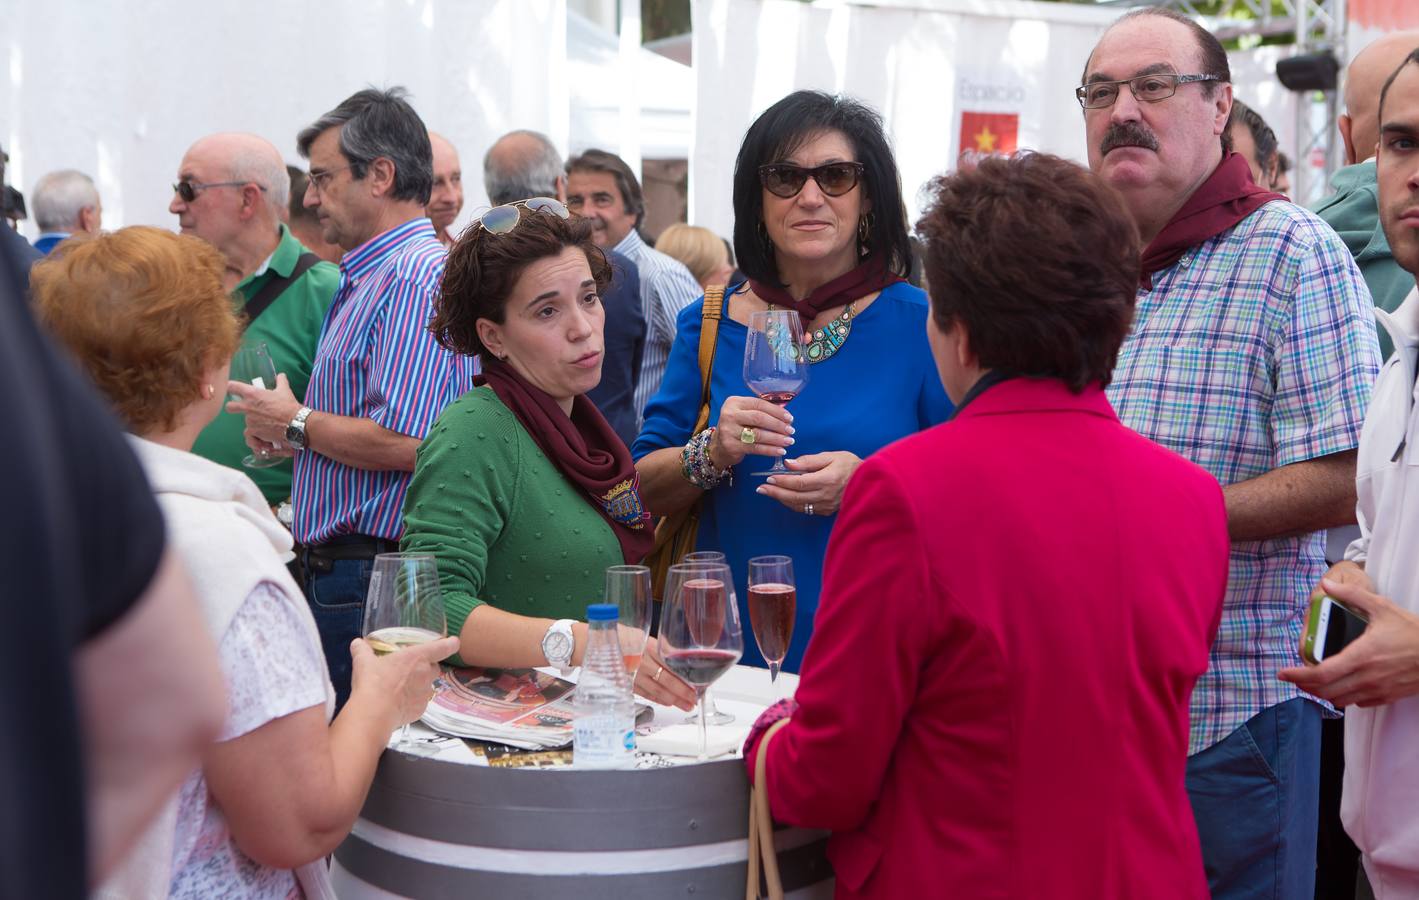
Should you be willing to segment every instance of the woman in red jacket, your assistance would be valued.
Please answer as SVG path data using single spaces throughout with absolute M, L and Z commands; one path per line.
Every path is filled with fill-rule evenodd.
M 1207 472 L 1121 426 L 1103 393 L 1131 320 L 1139 269 L 1138 238 L 1118 197 L 1090 173 L 1065 160 L 1038 154 L 984 161 L 976 170 L 941 179 L 919 228 L 932 307 L 926 325 L 941 379 L 958 410 L 952 421 L 890 445 L 864 462 L 849 484 L 825 562 L 824 589 L 793 710 L 775 706 L 759 723 L 745 751 L 751 766 L 767 723 L 790 712 L 793 718 L 767 745 L 767 789 L 775 819 L 834 831 L 829 847 L 839 898 L 1206 898 L 1207 893 L 1197 835 L 1184 786 L 1189 697 L 1217 627 L 1227 574 L 1228 542 L 1222 491 Z

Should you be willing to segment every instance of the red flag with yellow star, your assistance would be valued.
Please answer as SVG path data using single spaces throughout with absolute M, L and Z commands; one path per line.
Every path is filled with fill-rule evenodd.
M 1018 113 L 989 113 L 962 111 L 959 147 L 962 156 L 977 158 L 992 155 L 1006 155 L 1014 153 L 1017 149 L 1019 118 Z

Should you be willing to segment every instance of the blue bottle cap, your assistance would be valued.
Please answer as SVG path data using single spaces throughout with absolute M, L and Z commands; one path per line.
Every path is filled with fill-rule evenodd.
M 612 604 L 598 603 L 587 606 L 587 617 L 589 622 L 606 621 L 617 621 L 619 614 L 618 605 Z

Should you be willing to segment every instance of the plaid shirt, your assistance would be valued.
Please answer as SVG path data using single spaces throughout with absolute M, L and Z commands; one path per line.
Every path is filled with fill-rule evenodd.
M 1123 423 L 1205 468 L 1224 485 L 1255 478 L 1278 467 L 1356 448 L 1379 361 L 1373 307 L 1365 283 L 1341 239 L 1315 215 L 1289 203 L 1272 201 L 1229 230 L 1191 249 L 1177 264 L 1155 275 L 1153 291 L 1139 291 L 1132 333 L 1124 343 L 1108 394 Z M 1229 581 L 1220 626 L 1205 674 L 1197 682 L 1191 701 L 1190 755 L 1214 745 L 1263 709 L 1305 694 L 1276 678 L 1276 671 L 1298 661 L 1297 645 L 1308 595 L 1325 570 L 1324 532 L 1304 536 L 1232 543 Z

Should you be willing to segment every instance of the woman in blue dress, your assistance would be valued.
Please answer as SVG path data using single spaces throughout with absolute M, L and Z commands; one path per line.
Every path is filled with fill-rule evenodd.
M 745 280 L 726 289 L 710 382 L 710 427 L 694 434 L 701 398 L 699 355 L 703 300 L 682 311 L 661 388 L 646 408 L 644 426 L 633 447 L 644 502 L 656 516 L 672 513 L 704 497 L 697 547 L 724 551 L 735 576 L 742 620 L 749 631 L 745 576 L 749 557 L 784 553 L 794 559 L 797 587 L 794 633 L 783 668 L 797 672 L 808 641 L 820 591 L 822 564 L 843 490 L 861 460 L 891 442 L 947 419 L 952 409 L 938 378 L 926 339 L 927 295 L 904 281 L 912 259 L 899 176 L 878 115 L 858 101 L 802 90 L 769 107 L 749 128 L 738 156 L 734 178 L 735 248 Z M 773 308 L 796 310 L 804 321 L 810 376 L 801 394 L 784 407 L 756 398 L 743 378 L 743 358 L 750 313 Z M 783 456 L 791 476 L 755 477 Z M 750 639 L 742 661 L 762 667 L 764 660 Z

